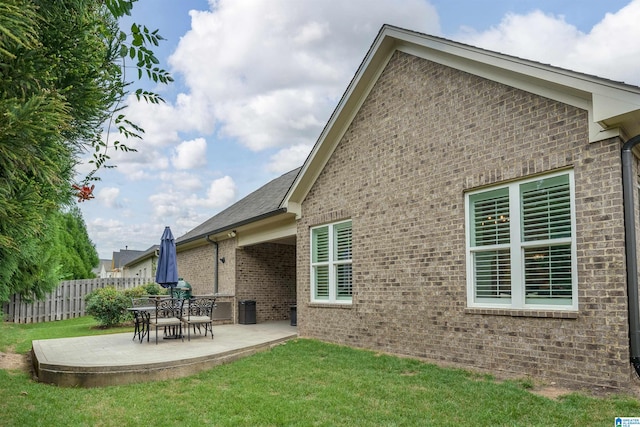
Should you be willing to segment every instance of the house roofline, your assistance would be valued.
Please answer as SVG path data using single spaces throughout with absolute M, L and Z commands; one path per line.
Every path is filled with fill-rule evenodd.
M 438 63 L 583 109 L 588 112 L 589 141 L 593 142 L 614 137 L 640 133 L 640 88 L 635 86 L 504 54 L 425 34 L 384 24 L 333 112 L 288 192 L 281 205 L 299 217 L 301 213 L 301 204 L 379 77 L 396 50 Z
M 146 250 L 141 254 L 137 257 L 131 260 L 122 266 L 123 267 L 128 267 L 135 264 L 139 263 L 144 260 L 148 258 L 152 258 L 156 253 L 159 249 L 159 245 L 152 245 L 151 247 Z
M 239 228 L 245 225 L 257 222 L 283 213 L 287 213 L 287 210 L 284 206 L 275 210 L 250 218 L 227 225 L 220 228 L 209 231 L 187 239 L 176 242 L 176 247 L 203 239 L 207 239 L 207 237 L 229 231 L 234 229 Z

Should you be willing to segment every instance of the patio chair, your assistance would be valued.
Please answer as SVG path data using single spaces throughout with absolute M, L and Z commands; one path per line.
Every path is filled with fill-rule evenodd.
M 216 306 L 215 302 L 217 298 L 207 297 L 195 297 L 188 300 L 188 304 L 186 309 L 183 314 L 182 321 L 187 329 L 188 339 L 190 342 L 190 332 L 192 327 L 195 334 L 196 326 L 201 334 L 201 327 L 204 326 L 204 334 L 206 338 L 207 331 L 210 331 L 212 340 L 214 336 L 212 329 L 213 317 L 213 311 Z
M 156 345 L 158 342 L 158 329 L 163 328 L 164 330 L 164 334 L 167 335 L 167 330 L 173 330 L 173 334 L 171 338 L 180 338 L 185 339 L 182 335 L 182 320 L 181 320 L 184 301 L 183 299 L 167 298 L 165 299 L 159 299 L 155 300 L 155 313 L 152 314 L 149 319 L 149 328 L 155 328 L 156 336 Z M 149 341 L 149 337 L 147 335 L 147 341 Z
M 132 298 L 132 304 L 130 310 L 134 317 L 134 334 L 133 339 L 138 338 L 142 342 L 149 329 L 149 320 L 152 307 L 155 307 L 155 302 L 153 298 L 145 297 L 139 298 Z

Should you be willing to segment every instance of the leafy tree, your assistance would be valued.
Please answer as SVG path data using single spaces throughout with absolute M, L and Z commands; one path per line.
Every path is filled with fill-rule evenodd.
M 141 137 L 143 130 L 127 120 L 122 111 L 131 83 L 125 79 L 127 66 L 137 70 L 137 78 L 146 77 L 156 82 L 168 83 L 172 80 L 169 74 L 157 66 L 158 62 L 149 46 L 155 46 L 163 38 L 145 27 L 134 24 L 128 34 L 118 28 L 118 19 L 130 13 L 135 0 L 0 0 L 0 301 L 6 300 L 13 293 L 38 297 L 55 287 L 61 275 L 68 274 L 62 264 L 54 262 L 55 254 L 50 248 L 55 244 L 55 231 L 61 210 L 73 203 L 71 186 L 74 182 L 74 168 L 82 155 L 88 151 L 93 153 L 94 170 L 85 178 L 85 182 L 99 179 L 96 173 L 101 167 L 109 167 L 109 150 L 131 151 L 126 145 L 111 136 Z M 134 94 L 149 102 L 163 102 L 159 96 L 139 89 Z M 110 141 L 101 139 L 105 125 L 109 128 Z
M 91 270 L 99 265 L 99 258 L 95 246 L 91 241 L 88 235 L 85 224 L 80 211 L 76 206 L 67 212 L 58 212 L 55 216 L 54 220 L 51 224 L 52 228 L 51 232 L 49 233 L 52 237 L 52 243 L 48 248 L 51 252 L 50 262 L 58 266 L 58 275 L 63 280 L 70 280 L 92 278 L 96 276 Z

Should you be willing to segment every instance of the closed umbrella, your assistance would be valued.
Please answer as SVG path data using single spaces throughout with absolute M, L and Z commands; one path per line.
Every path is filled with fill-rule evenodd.
M 175 240 L 169 226 L 166 226 L 161 239 L 159 254 L 156 273 L 156 283 L 165 288 L 171 288 L 171 294 L 173 297 L 173 289 L 179 281 L 178 276 L 176 250 Z

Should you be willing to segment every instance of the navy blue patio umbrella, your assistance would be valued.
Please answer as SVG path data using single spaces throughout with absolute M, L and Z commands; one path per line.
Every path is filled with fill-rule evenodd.
M 166 226 L 162 234 L 156 273 L 156 283 L 165 288 L 171 288 L 171 294 L 173 297 L 173 289 L 177 284 L 179 279 L 178 275 L 176 249 L 175 240 L 169 226 Z

